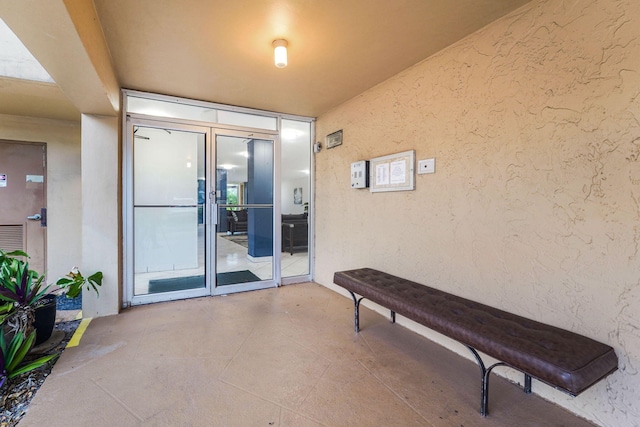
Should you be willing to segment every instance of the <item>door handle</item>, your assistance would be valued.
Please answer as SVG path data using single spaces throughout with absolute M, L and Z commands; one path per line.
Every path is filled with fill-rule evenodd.
M 27 216 L 27 219 L 36 221 L 40 221 L 42 218 L 41 214 L 37 213 L 39 214 L 30 215 L 32 216 Z

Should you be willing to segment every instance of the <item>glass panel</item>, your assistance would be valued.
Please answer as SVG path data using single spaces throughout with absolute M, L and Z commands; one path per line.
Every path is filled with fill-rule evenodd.
M 205 201 L 205 134 L 164 129 L 135 126 L 134 131 L 134 257 L 135 295 L 187 290 L 205 287 L 204 257 L 205 253 L 204 205 Z
M 127 97 L 127 112 L 160 117 L 164 117 L 202 121 L 212 123 L 219 123 L 260 129 L 277 130 L 277 119 L 274 117 L 214 109 L 210 107 L 149 99 L 132 96 Z
M 282 277 L 289 277 L 309 274 L 309 228 L 308 213 L 310 196 L 311 124 L 307 122 L 288 120 L 282 120 L 282 130 L 281 134 L 282 146 L 282 167 L 281 171 L 282 250 L 281 267 Z
M 277 119 L 274 117 L 263 116 L 252 114 L 242 113 L 230 111 L 218 110 L 218 123 L 247 127 L 262 129 L 275 130 L 277 129 Z
M 273 279 L 273 231 L 274 227 L 273 210 L 273 141 L 232 136 L 217 135 L 216 140 L 216 189 L 218 208 L 218 218 L 216 262 L 216 283 L 218 287 L 263 281 Z
M 206 108 L 201 106 L 149 99 L 132 96 L 127 96 L 127 112 L 142 114 L 151 116 L 172 118 L 203 121 L 213 123 L 217 122 L 217 110 L 212 108 Z

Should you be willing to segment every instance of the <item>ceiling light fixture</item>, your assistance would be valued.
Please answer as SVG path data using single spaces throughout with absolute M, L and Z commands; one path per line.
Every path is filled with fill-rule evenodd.
M 279 68 L 283 68 L 287 66 L 288 63 L 287 58 L 287 52 L 288 42 L 284 39 L 278 39 L 273 41 L 272 45 L 274 48 L 274 58 L 275 66 Z

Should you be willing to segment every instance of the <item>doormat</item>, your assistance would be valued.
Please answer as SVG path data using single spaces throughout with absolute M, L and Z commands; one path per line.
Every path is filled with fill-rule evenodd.
M 56 296 L 56 310 L 81 310 L 82 306 L 82 293 L 78 297 L 72 298 L 68 298 L 63 294 Z
M 150 280 L 148 293 L 157 293 L 175 291 L 179 291 L 204 287 L 204 276 L 192 276 L 171 278 Z M 224 273 L 218 273 L 216 278 L 217 282 L 217 286 L 231 285 L 232 284 L 260 281 L 261 279 L 248 270 L 237 271 Z
M 253 282 L 262 280 L 254 274 L 248 270 L 243 270 L 241 271 L 237 271 L 217 274 L 217 286 L 232 285 L 230 284 Z
M 197 276 L 191 276 L 160 279 L 150 280 L 148 293 L 158 293 L 174 291 L 179 291 L 198 288 L 204 288 L 204 275 L 199 275 Z

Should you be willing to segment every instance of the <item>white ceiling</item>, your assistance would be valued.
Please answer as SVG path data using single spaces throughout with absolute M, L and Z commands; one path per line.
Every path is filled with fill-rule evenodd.
M 0 113 L 72 120 L 79 120 L 79 112 L 103 113 L 106 105 L 117 105 L 117 88 L 125 88 L 292 114 L 316 117 L 452 44 L 524 4 L 530 0 L 321 0 L 208 0 L 101 0 L 74 2 L 67 0 L 0 0 L 0 15 L 58 84 L 50 84 L 0 78 Z M 280 70 L 273 65 L 272 40 L 286 38 L 289 43 L 289 66 Z

